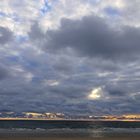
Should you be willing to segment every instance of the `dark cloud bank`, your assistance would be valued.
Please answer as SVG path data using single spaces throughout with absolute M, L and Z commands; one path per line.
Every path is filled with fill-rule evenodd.
M 1 48 L 5 46 L 2 46 L 9 42 L 12 41 L 13 35 L 13 34 L 8 28 L 0 27 L 0 46 Z M 10 76 L 8 69 L 8 68 L 2 65 L 1 66 L 2 62 L 0 62 L 0 80 L 2 80 Z
M 5 68 L 1 66 L 0 67 L 0 80 L 2 80 L 9 76 L 10 75 L 8 70 Z
M 0 27 L 0 44 L 4 44 L 12 40 L 13 34 L 8 28 Z
M 80 90 L 75 92 L 69 88 L 63 88 L 63 86 L 59 86 L 58 97 L 61 92 L 62 99 L 63 98 L 68 95 L 70 98 L 67 97 L 70 101 L 71 97 L 77 99 L 85 101 L 75 105 L 75 110 L 80 108 L 78 107 L 84 104 L 85 108 L 89 112 L 98 113 L 96 112 L 109 113 L 109 112 L 116 113 L 123 113 L 134 112 L 138 113 L 139 101 L 134 97 L 139 95 L 138 93 L 140 89 L 138 86 L 140 81 L 135 80 L 138 75 L 132 75 L 138 72 L 138 68 L 137 67 L 140 63 L 139 59 L 140 47 L 140 28 L 133 27 L 127 26 L 112 26 L 111 23 L 107 23 L 105 19 L 94 16 L 86 16 L 81 19 L 77 20 L 65 19 L 67 18 L 62 19 L 59 28 L 54 30 L 50 30 L 44 35 L 39 28 L 38 24 L 34 24 L 31 29 L 29 35 L 32 41 L 36 39 L 46 53 L 53 54 L 62 55 L 64 54 L 70 56 L 71 54 L 71 62 L 77 61 L 77 64 L 82 62 L 73 59 L 76 58 L 84 58 L 87 60 L 82 63 L 83 67 L 86 67 L 85 72 L 88 75 L 89 70 L 92 66 L 93 70 L 89 71 L 94 73 L 96 69 L 97 72 L 108 70 L 111 72 L 113 72 L 112 77 L 101 78 L 97 76 L 91 77 L 82 75 L 73 80 L 69 78 L 69 83 L 73 83 L 73 89 L 78 86 Z M 85 98 L 88 90 L 101 85 L 105 85 L 105 89 L 108 94 L 110 100 L 101 99 L 100 101 L 89 101 Z M 118 80 L 114 85 L 113 82 L 115 76 L 120 77 L 118 76 L 123 75 L 123 79 Z M 51 90 L 52 94 L 58 90 L 58 87 L 53 87 Z M 131 67 L 129 65 L 134 64 L 132 63 L 136 63 L 136 67 Z M 67 65 L 59 63 L 60 67 L 64 67 Z M 65 103 L 66 108 L 72 104 Z M 92 106 L 96 106 L 93 110 Z M 136 95 L 131 94 L 136 92 Z M 65 56 L 64 59 L 68 59 Z M 112 82 L 109 82 L 110 78 Z M 92 65 L 91 67 L 88 65 Z M 89 81 L 93 80 L 93 82 Z M 73 108 L 71 105 L 71 109 Z M 65 110 L 65 106 L 63 109 Z M 69 66 L 73 67 L 72 65 Z
M 40 78 L 40 82 L 37 81 L 28 83 L 23 86 L 18 79 L 15 83 L 17 90 L 16 92 L 7 86 L 7 92 L 2 91 L 1 95 L 5 103 L 2 104 L 1 108 L 19 111 L 19 110 L 26 111 L 50 111 L 75 113 L 75 112 L 83 114 L 89 113 L 98 114 L 107 114 L 111 113 L 117 114 L 134 112 L 135 113 L 139 113 L 139 87 L 139 80 L 136 80 L 137 76 L 133 74 L 138 73 L 139 68 L 137 67 L 129 67 L 130 64 L 136 63 L 136 66 L 140 64 L 139 58 L 140 48 L 140 30 L 139 28 L 124 26 L 112 26 L 103 19 L 95 16 L 86 16 L 79 20 L 62 19 L 59 28 L 54 30 L 49 30 L 45 33 L 42 32 L 37 23 L 32 26 L 29 33 L 30 41 L 42 49 L 47 54 L 48 65 L 43 69 L 41 77 L 45 72 L 47 78 L 52 76 L 60 82 L 58 85 L 52 86 L 47 85 L 46 87 L 42 86 L 41 82 L 44 78 Z M 89 93 L 92 89 L 100 86 L 104 86 L 104 97 L 99 100 L 88 100 L 87 97 Z M 12 33 L 6 29 L 2 28 L 0 31 L 2 35 L 0 39 L 1 44 L 4 44 L 10 40 L 12 36 Z M 97 74 L 101 72 L 105 72 L 109 72 L 114 73 L 110 76 L 98 76 Z M 13 99 L 8 103 L 10 97 L 11 97 L 13 92 L 18 99 Z M 4 71 L 0 69 L 0 79 L 3 79 Z M 51 72 L 49 73 L 47 67 L 51 67 Z M 57 59 L 49 59 L 54 57 Z M 106 95 L 109 99 L 105 99 Z M 39 77 L 41 75 L 34 75 Z M 19 104 L 19 106 L 15 105 Z
M 60 27 L 56 30 L 52 30 L 48 31 L 45 37 L 46 39 L 46 43 L 45 41 L 44 48 L 45 46 L 47 51 L 49 49 L 53 52 L 59 51 L 63 51 L 69 49 L 73 49 L 79 56 L 86 57 L 99 57 L 104 59 L 117 60 L 128 60 L 139 57 L 140 49 L 140 45 L 139 47 L 140 41 L 140 29 L 138 28 L 125 26 L 121 27 L 114 28 L 107 24 L 105 20 L 101 18 L 92 16 L 86 16 L 88 17 L 84 17 L 80 20 L 78 20 L 62 19 Z

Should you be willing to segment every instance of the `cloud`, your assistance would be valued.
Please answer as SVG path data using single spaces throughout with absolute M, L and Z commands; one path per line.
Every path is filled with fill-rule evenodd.
M 10 74 L 8 70 L 5 68 L 1 66 L 0 67 L 0 80 L 2 80 L 8 77 L 9 77 Z
M 0 44 L 5 44 L 11 41 L 13 36 L 13 34 L 8 28 L 0 27 Z
M 107 114 L 111 113 L 118 114 L 120 113 L 139 112 L 139 96 L 140 68 L 139 53 L 140 53 L 139 42 L 140 30 L 138 26 L 139 20 L 138 16 L 139 12 L 134 7 L 139 10 L 139 2 L 127 0 L 115 0 L 115 2 L 111 0 L 87 0 L 71 0 L 71 3 L 67 0 L 48 1 L 48 3 L 43 1 L 25 0 L 21 2 L 17 0 L 4 0 L 0 6 L 0 27 L 0 54 L 0 90 L 0 99 L 1 105 L 0 110 L 24 111 L 61 112 L 65 112 L 71 114 Z M 99 93 L 102 96 L 97 100 L 89 100 L 88 95 L 93 92 L 93 97 L 98 96 Z M 99 87 L 97 91 L 95 90 Z
M 72 50 L 79 56 L 92 58 L 96 58 L 96 57 L 105 59 L 116 60 L 129 60 L 140 57 L 139 56 L 140 48 L 139 49 L 140 40 L 139 42 L 140 33 L 140 29 L 138 28 L 125 26 L 119 27 L 116 28 L 118 29 L 110 28 L 112 27 L 108 24 L 107 24 L 105 20 L 101 18 L 93 16 L 86 16 L 79 20 L 62 19 L 60 28 L 56 30 L 49 30 L 44 37 L 45 37 L 46 41 L 44 44 L 44 48 L 46 48 L 46 51 L 57 52 L 55 51 L 62 52 L 60 51 L 66 52 L 70 50 Z
M 140 8 L 140 1 L 136 0 L 133 1 L 129 0 L 123 0 L 125 6 L 124 7 L 122 10 L 122 24 L 123 24 L 136 27 L 140 27 L 140 21 L 139 14 L 140 14 L 138 9 Z
M 35 40 L 43 39 L 44 35 L 42 30 L 41 32 L 41 28 L 40 28 L 38 23 L 36 21 L 31 27 L 31 31 L 33 31 L 28 33 L 28 34 L 30 38 L 30 39 Z

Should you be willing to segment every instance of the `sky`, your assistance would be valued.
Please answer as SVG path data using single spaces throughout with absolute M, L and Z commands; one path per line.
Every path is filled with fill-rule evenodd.
M 1 0 L 0 3 L 0 111 L 8 111 L 23 112 L 27 111 L 38 112 L 60 112 L 72 114 L 81 114 L 86 115 L 91 114 L 95 115 L 140 113 L 139 107 L 140 105 L 140 35 L 140 0 L 21 0 Z

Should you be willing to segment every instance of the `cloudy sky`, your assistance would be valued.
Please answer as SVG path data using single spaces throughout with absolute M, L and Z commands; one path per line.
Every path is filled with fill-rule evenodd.
M 6 110 L 19 111 L 54 112 L 61 112 L 73 114 L 97 114 L 95 115 L 110 114 L 140 113 L 139 107 L 140 105 L 140 38 L 140 0 L 21 0 L 1 0 L 0 3 L 0 111 Z

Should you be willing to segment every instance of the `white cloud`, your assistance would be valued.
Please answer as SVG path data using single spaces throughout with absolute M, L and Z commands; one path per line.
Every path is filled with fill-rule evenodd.
M 0 2 L 0 12 L 4 14 L 5 15 L 1 16 L 1 20 L 0 25 L 10 28 L 11 30 L 15 32 L 15 34 L 25 34 L 28 30 L 29 32 L 30 26 L 33 20 L 37 20 L 40 16 L 40 10 L 44 4 L 44 1 L 42 0 L 38 1 L 30 0 L 31 1 L 25 0 L 20 1 L 18 0 L 4 0 Z
M 49 28 L 57 28 L 59 25 L 61 19 L 64 18 L 79 19 L 86 15 L 93 14 L 99 16 L 104 17 L 112 21 L 113 19 L 109 18 L 109 14 L 105 13 L 104 9 L 110 7 L 114 8 L 119 11 L 120 11 L 120 15 L 118 15 L 120 19 L 116 23 L 131 25 L 135 26 L 139 26 L 139 18 L 135 18 L 139 16 L 139 12 L 140 2 L 135 0 L 134 1 L 128 0 L 86 0 L 88 1 L 80 0 L 62 0 L 54 1 L 56 0 L 48 1 L 48 4 L 50 8 L 44 15 L 41 15 L 41 10 L 45 5 L 44 0 L 37 1 L 31 0 L 30 1 L 26 0 L 21 1 L 17 0 L 3 0 L 0 4 L 0 12 L 4 13 L 4 16 L 1 16 L 0 19 L 1 20 L 0 25 L 3 26 L 10 28 L 13 31 L 18 35 L 25 35 L 30 29 L 31 24 L 32 25 L 33 21 L 39 21 L 42 28 L 47 30 Z
M 92 14 L 103 17 L 105 17 L 107 16 L 105 12 L 104 11 L 105 8 L 110 7 L 118 9 L 120 12 L 125 6 L 125 4 L 123 0 L 100 0 L 102 1 L 90 0 L 86 1 L 82 0 L 59 0 L 57 1 L 51 1 L 51 4 L 52 8 L 41 20 L 41 25 L 47 29 L 50 28 L 57 28 L 59 25 L 60 21 L 62 18 L 79 19 L 83 17 L 84 16 Z
M 57 86 L 61 83 L 59 81 L 55 80 L 44 80 L 43 83 L 43 85 L 48 86 L 46 85 L 53 86 Z

